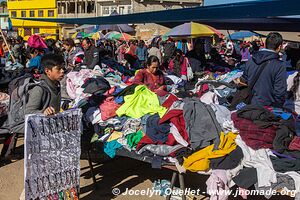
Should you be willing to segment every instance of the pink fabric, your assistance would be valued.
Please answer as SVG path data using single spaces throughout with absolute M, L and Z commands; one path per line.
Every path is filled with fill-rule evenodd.
M 28 46 L 39 49 L 46 49 L 48 48 L 44 41 L 40 36 L 36 35 L 31 35 L 33 36 L 30 36 L 27 42 L 28 44 Z
M 229 188 L 227 185 L 228 181 L 226 173 L 226 170 L 213 170 L 211 175 L 207 181 L 206 182 L 207 188 L 207 192 L 210 196 L 210 200 L 227 200 L 228 198 L 228 193 L 225 192 L 225 190 L 229 190 Z M 217 195 L 217 191 L 219 191 L 219 196 Z
M 78 72 L 71 72 L 67 74 L 66 87 L 67 92 L 70 97 L 70 98 L 75 99 L 82 94 L 83 90 L 81 87 L 84 83 L 84 79 L 85 80 L 88 78 L 94 77 L 93 76 L 92 70 L 88 69 L 83 69 Z
M 293 150 L 298 151 L 300 150 L 300 137 L 297 137 L 296 135 L 292 141 L 289 146 L 289 150 Z
M 101 115 L 102 120 L 104 121 L 116 116 L 116 110 L 122 105 L 117 104 L 114 100 L 114 97 L 110 96 L 112 97 L 107 97 L 104 102 L 100 105 Z
M 247 199 L 247 192 L 248 190 L 243 188 L 239 188 L 239 194 L 243 199 Z

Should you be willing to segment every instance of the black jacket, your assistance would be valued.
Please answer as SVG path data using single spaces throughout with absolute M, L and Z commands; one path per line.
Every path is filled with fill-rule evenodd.
M 258 72 L 260 66 L 265 62 L 270 62 L 264 67 L 266 67 L 260 76 L 253 89 L 253 96 L 251 104 L 259 105 L 264 106 L 269 106 L 282 107 L 284 103 L 287 90 L 287 80 L 286 82 L 287 77 L 286 68 L 284 62 L 280 61 L 277 53 L 266 50 L 261 50 L 254 54 L 253 54 L 252 58 L 247 63 L 242 77 L 247 83 L 249 85 L 253 82 L 254 78 Z
M 100 64 L 99 53 L 99 52 L 98 48 L 94 47 L 95 46 L 90 46 L 89 49 L 85 50 L 84 53 L 84 59 L 82 65 L 86 65 L 88 69 L 93 69 L 96 65 Z

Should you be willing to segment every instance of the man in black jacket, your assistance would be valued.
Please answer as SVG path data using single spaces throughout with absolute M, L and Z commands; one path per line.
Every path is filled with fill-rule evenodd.
M 86 67 L 89 69 L 94 69 L 95 66 L 99 64 L 100 59 L 99 58 L 99 51 L 96 47 L 92 45 L 90 39 L 88 38 L 84 38 L 82 42 L 82 44 L 84 51 L 84 59 L 82 65 L 88 66 Z
M 282 36 L 278 33 L 271 33 L 267 36 L 266 43 L 266 49 L 262 49 L 259 51 L 253 54 L 252 58 L 247 62 L 244 73 L 241 80 L 250 85 L 254 80 L 256 75 L 261 67 L 266 63 L 265 68 L 262 72 L 253 89 L 253 96 L 251 104 L 266 106 L 282 107 L 284 103 L 287 89 L 286 72 L 286 68 L 285 63 L 279 60 L 279 54 L 278 54 L 282 47 L 283 40 Z

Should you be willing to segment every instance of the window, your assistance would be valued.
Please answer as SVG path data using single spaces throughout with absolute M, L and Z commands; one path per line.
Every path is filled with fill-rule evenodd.
M 21 17 L 25 18 L 26 16 L 26 11 L 21 11 Z
M 35 17 L 35 12 L 34 11 L 30 11 L 30 17 Z
M 43 10 L 39 10 L 38 13 L 38 17 L 43 17 L 44 15 L 44 11 Z
M 132 13 L 132 6 L 128 6 L 127 9 L 127 13 L 130 14 Z
M 32 35 L 31 30 L 31 28 L 24 28 L 24 36 L 31 36 Z
M 54 17 L 54 10 L 48 10 L 48 17 Z
M 116 6 L 112 6 L 111 9 L 110 14 L 114 12 L 115 11 L 117 11 L 117 7 Z
M 124 6 L 120 6 L 122 7 L 119 7 L 119 14 L 122 14 L 120 15 L 124 14 L 124 8 L 125 10 Z
M 103 9 L 103 15 L 109 15 L 110 14 L 109 11 L 109 7 L 108 6 L 104 6 Z
M 17 17 L 17 15 L 16 11 L 11 11 L 11 17 Z
M 39 28 L 33 28 L 33 34 L 38 34 L 39 32 Z

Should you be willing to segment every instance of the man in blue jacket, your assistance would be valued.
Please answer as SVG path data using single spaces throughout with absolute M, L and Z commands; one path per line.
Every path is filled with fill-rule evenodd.
M 266 40 L 266 49 L 262 49 L 259 51 L 253 54 L 252 58 L 246 64 L 244 73 L 242 77 L 242 81 L 246 82 L 249 86 L 253 82 L 256 75 L 263 64 L 267 62 L 265 68 L 262 72 L 253 89 L 253 96 L 251 104 L 266 106 L 282 107 L 284 103 L 287 90 L 286 72 L 286 68 L 285 63 L 279 60 L 279 53 L 282 47 L 283 41 L 282 36 L 278 33 L 269 33 Z

